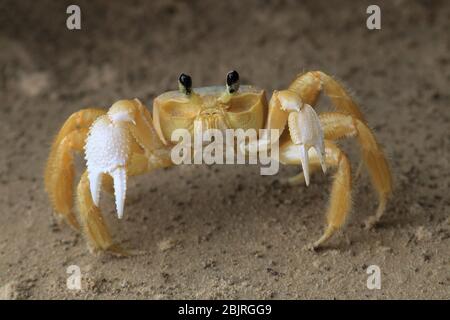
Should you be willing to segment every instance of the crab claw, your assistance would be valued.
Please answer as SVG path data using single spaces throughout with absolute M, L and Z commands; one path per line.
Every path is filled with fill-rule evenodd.
M 114 188 L 116 204 L 116 208 L 119 220 L 123 217 L 125 199 L 126 195 L 127 180 L 126 171 L 124 167 L 117 167 L 112 173 L 111 171 L 111 175 L 113 178 L 114 184 Z
M 324 140 L 323 131 L 320 124 L 319 117 L 311 106 L 307 104 L 303 104 L 298 109 L 298 111 L 293 111 L 289 113 L 288 120 L 288 124 L 291 138 L 294 144 L 299 145 L 300 154 L 300 158 L 303 170 L 306 185 L 309 186 L 309 159 L 308 152 L 310 148 L 314 148 L 319 158 L 323 172 L 326 172 Z M 291 104 L 291 109 L 292 108 L 292 101 Z
M 90 132 L 86 140 L 85 149 L 85 157 L 87 161 L 87 168 L 91 194 L 93 202 L 98 207 L 99 201 L 103 174 L 108 174 L 114 179 L 114 188 L 117 214 L 118 218 L 122 218 L 124 209 L 127 181 L 126 168 L 130 152 L 130 148 L 131 136 L 125 124 L 129 122 L 133 124 L 134 120 L 131 114 L 127 114 L 121 107 L 124 102 L 120 101 L 112 106 L 107 115 L 101 117 L 96 120 L 90 129 Z

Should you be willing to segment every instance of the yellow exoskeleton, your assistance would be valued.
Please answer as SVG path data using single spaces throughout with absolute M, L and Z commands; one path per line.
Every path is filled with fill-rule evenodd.
M 164 167 L 172 166 L 171 151 L 174 146 L 171 136 L 175 129 L 185 129 L 195 133 L 195 123 L 201 123 L 204 129 L 278 129 L 279 160 L 282 164 L 302 166 L 303 171 L 288 180 L 289 184 L 309 183 L 309 174 L 319 169 L 334 168 L 335 174 L 327 215 L 327 222 L 323 235 L 309 246 L 317 249 L 343 225 L 350 209 L 352 177 L 348 158 L 334 142 L 340 138 L 355 137 L 359 143 L 363 160 L 368 170 L 379 199 L 378 209 L 367 223 L 368 228 L 378 221 L 385 210 L 386 202 L 392 191 L 391 173 L 383 152 L 358 107 L 341 85 L 331 77 L 320 71 L 308 72 L 298 76 L 286 90 L 274 91 L 268 104 L 264 90 L 251 86 L 240 86 L 238 73 L 234 70 L 227 75 L 226 86 L 192 88 L 192 79 L 183 73 L 179 79 L 179 90 L 164 93 L 154 99 L 152 116 L 146 107 L 138 100 L 121 100 L 114 103 L 108 111 L 94 108 L 84 109 L 71 115 L 60 130 L 52 146 L 45 172 L 45 185 L 56 214 L 64 219 L 77 230 L 82 229 L 92 250 L 106 250 L 125 255 L 125 250 L 113 243 L 98 206 L 101 189 L 115 194 L 118 217 L 123 215 L 128 178 Z M 74 176 L 73 151 L 85 154 L 87 169 L 82 175 L 76 191 L 76 200 L 80 218 L 75 217 L 73 206 L 73 180 Z M 317 115 L 313 108 L 322 90 L 333 102 L 335 110 Z M 257 145 L 270 148 L 271 144 L 266 137 L 260 136 Z

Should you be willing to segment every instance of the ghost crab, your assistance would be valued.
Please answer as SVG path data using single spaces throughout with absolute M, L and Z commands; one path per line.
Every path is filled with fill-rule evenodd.
M 193 89 L 191 78 L 183 73 L 179 79 L 179 90 L 167 92 L 155 98 L 153 106 L 153 116 L 139 100 L 122 100 L 114 103 L 108 111 L 95 108 L 84 109 L 71 115 L 60 130 L 52 146 L 45 172 L 45 185 L 55 212 L 77 230 L 81 227 L 92 250 L 106 250 L 121 254 L 127 253 L 113 242 L 99 209 L 100 188 L 115 195 L 118 217 L 122 218 L 128 177 L 149 172 L 156 169 L 173 165 L 170 154 L 173 145 L 170 138 L 173 131 L 179 128 L 193 129 L 193 120 L 200 120 L 207 128 L 278 129 L 279 148 L 279 162 L 289 165 L 302 165 L 303 171 L 287 181 L 292 185 L 304 182 L 308 185 L 310 173 L 321 168 L 324 172 L 327 166 L 336 169 L 327 215 L 327 222 L 323 235 L 309 247 L 318 248 L 342 226 L 351 206 L 351 175 L 349 159 L 333 141 L 345 137 L 355 137 L 359 143 L 364 161 L 379 199 L 377 211 L 368 221 L 367 226 L 371 226 L 379 220 L 385 210 L 387 200 L 392 190 L 391 174 L 385 156 L 356 104 L 340 84 L 331 77 L 320 71 L 308 72 L 298 76 L 286 90 L 274 91 L 268 104 L 263 90 L 250 86 L 240 86 L 238 73 L 234 71 L 227 74 L 226 86 L 208 87 Z M 73 151 L 84 153 L 87 161 L 87 169 L 82 175 L 77 189 L 78 221 L 73 211 L 73 182 L 74 176 Z M 322 90 L 333 102 L 335 111 L 317 115 L 313 108 Z M 256 143 L 260 147 L 271 148 L 271 142 L 262 135 Z M 242 149 L 249 150 L 249 144 Z

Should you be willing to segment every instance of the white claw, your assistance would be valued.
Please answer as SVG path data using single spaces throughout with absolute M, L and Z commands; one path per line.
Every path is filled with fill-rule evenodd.
M 311 147 L 315 149 L 320 161 L 323 172 L 326 173 L 325 154 L 323 131 L 321 127 L 319 117 L 310 105 L 304 104 L 298 112 L 291 112 L 288 117 L 288 124 L 291 137 L 293 143 L 300 146 L 300 157 L 305 178 L 306 185 L 309 185 L 309 162 L 308 151 Z
M 102 172 L 92 171 L 88 173 L 88 177 L 90 186 L 90 190 L 93 202 L 97 207 L 99 206 L 100 190 L 101 192 Z
M 91 127 L 85 145 L 85 155 L 92 199 L 95 205 L 98 207 L 101 187 L 102 174 L 110 174 L 114 180 L 114 184 L 117 212 L 120 219 L 123 215 L 123 210 L 125 198 L 126 186 L 126 166 L 130 152 L 129 148 L 131 140 L 130 134 L 124 124 L 125 121 L 132 122 L 129 117 L 124 116 L 123 114 L 110 113 L 97 119 Z
M 305 145 L 301 144 L 299 148 L 300 154 L 300 158 L 302 166 L 306 185 L 309 186 L 310 179 L 309 178 L 309 161 L 308 150 L 306 150 Z
M 126 173 L 126 169 L 122 167 L 119 167 L 112 172 L 111 175 L 113 177 L 114 183 L 114 188 L 116 204 L 116 208 L 118 217 L 120 219 L 123 217 L 124 205 L 126 195 L 127 179 Z
M 315 146 L 314 148 L 317 152 L 323 173 L 326 173 L 327 169 L 325 161 L 325 152 L 323 144 L 321 145 L 323 146 Z

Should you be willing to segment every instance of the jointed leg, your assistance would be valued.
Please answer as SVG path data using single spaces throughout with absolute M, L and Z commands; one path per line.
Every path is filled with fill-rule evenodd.
M 343 225 L 351 207 L 351 177 L 350 164 L 347 157 L 336 145 L 329 141 L 325 141 L 326 162 L 328 166 L 336 168 L 336 172 L 332 187 L 329 207 L 327 213 L 327 225 L 323 234 L 320 239 L 313 243 L 311 247 L 314 249 L 319 247 L 327 240 Z M 300 161 L 297 150 L 298 146 L 290 142 L 286 142 L 280 149 L 280 161 L 285 164 L 298 164 Z M 310 154 L 310 164 L 320 168 L 320 160 L 316 152 L 311 149 Z
M 339 83 L 331 77 L 320 71 L 316 71 L 306 73 L 300 76 L 290 85 L 289 90 L 295 92 L 299 95 L 303 102 L 313 105 L 316 101 L 319 93 L 323 89 L 333 102 L 336 109 L 339 113 L 327 113 L 319 116 L 324 130 L 324 138 L 333 140 L 344 137 L 356 136 L 361 146 L 364 161 L 369 171 L 374 186 L 379 196 L 379 205 L 376 214 L 367 221 L 367 227 L 374 225 L 381 217 L 385 209 L 387 199 L 392 192 L 392 180 L 388 164 L 382 151 L 370 129 L 367 126 L 364 117 L 356 104 L 351 97 Z M 357 176 L 359 176 L 361 165 L 357 169 Z
M 161 150 L 167 149 L 167 148 L 160 139 L 154 127 L 152 117 L 150 113 L 142 104 L 139 100 L 135 99 L 130 102 L 129 107 L 135 115 L 135 125 L 131 126 L 130 129 L 133 136 L 145 152 L 147 156 L 153 155 L 158 156 Z
M 322 237 L 313 244 L 312 248 L 317 248 L 324 242 L 332 236 L 334 232 L 340 228 L 343 225 L 351 207 L 351 174 L 349 161 L 345 154 L 338 148 L 334 145 L 330 143 L 327 143 L 326 151 L 327 153 L 327 164 L 334 167 L 337 169 L 331 191 L 329 207 L 327 213 L 327 226 Z
M 77 129 L 85 128 L 89 128 L 95 119 L 102 115 L 106 113 L 106 111 L 102 109 L 96 108 L 90 108 L 86 109 L 83 109 L 79 111 L 74 113 L 66 120 L 64 124 L 59 131 L 54 141 L 53 146 L 58 145 L 61 140 L 67 135 L 71 132 Z
M 363 116 L 358 107 L 351 97 L 341 85 L 331 77 L 320 71 L 315 71 L 299 75 L 291 84 L 287 90 L 278 91 L 274 91 L 269 104 L 269 111 L 265 129 L 279 129 L 279 138 L 282 134 L 284 129 L 288 124 L 290 136 L 296 145 L 304 145 L 304 148 L 298 151 L 305 154 L 310 147 L 318 148 L 323 150 L 323 139 L 317 115 L 313 110 L 311 106 L 315 105 L 321 91 L 323 90 L 330 98 L 333 102 L 335 108 L 340 112 L 344 114 L 349 115 L 365 123 Z M 302 166 L 304 170 L 304 182 L 309 185 L 309 173 L 308 156 L 302 158 Z M 272 143 L 267 135 L 263 135 L 258 141 L 258 149 L 263 150 L 271 145 Z M 292 182 L 303 180 L 300 176 L 299 179 L 292 180 Z M 321 166 L 325 172 L 325 166 Z
M 73 203 L 73 179 L 74 175 L 73 156 L 73 151 L 81 152 L 86 151 L 87 165 L 88 169 L 83 174 L 77 188 L 77 205 L 80 215 L 80 222 L 92 250 L 106 250 L 121 254 L 127 253 L 118 246 L 114 245 L 98 206 L 99 195 L 102 185 L 109 192 L 115 194 L 117 211 L 120 218 L 123 211 L 127 177 L 148 172 L 154 169 L 171 165 L 170 154 L 170 148 L 165 146 L 160 140 L 154 128 L 150 113 L 145 108 L 138 100 L 122 100 L 115 103 L 109 110 L 107 116 L 105 111 L 96 109 L 86 109 L 72 115 L 65 123 L 61 129 L 52 146 L 45 172 L 45 182 L 46 188 L 56 212 L 65 217 L 74 228 L 79 230 L 80 226 L 72 211 Z M 103 152 L 103 158 L 113 159 L 113 164 L 105 169 L 102 160 L 97 158 L 98 151 Z M 114 137 L 115 146 L 102 144 L 103 137 L 107 138 L 115 134 L 121 135 Z M 114 154 L 108 155 L 113 147 L 119 150 L 127 150 L 118 156 Z M 109 126 L 114 122 L 117 126 Z
M 99 208 L 93 203 L 90 191 L 88 176 L 86 171 L 82 176 L 77 188 L 77 202 L 81 223 L 83 227 L 84 233 L 88 239 L 88 242 L 92 251 L 101 250 L 107 250 L 119 254 L 124 255 L 127 253 L 117 245 L 113 244 L 111 236 L 107 228 Z
M 366 123 L 363 115 L 349 93 L 344 89 L 345 88 L 330 76 L 320 71 L 313 71 L 299 75 L 290 85 L 287 90 L 278 91 L 274 91 L 269 104 L 269 111 L 265 129 L 278 129 L 279 133 L 278 137 L 280 137 L 288 122 L 289 113 L 293 111 L 300 111 L 304 105 L 314 106 L 322 90 L 332 101 L 335 108 L 338 112 L 346 115 L 350 115 L 364 123 Z M 259 138 L 258 146 L 260 150 L 268 146 L 269 140 L 267 136 L 264 136 Z
M 382 150 L 371 131 L 365 123 L 348 115 L 344 115 L 339 113 L 324 113 L 319 116 L 324 132 L 325 139 L 334 140 L 344 137 L 356 137 L 360 145 L 364 162 L 366 165 L 379 198 L 379 205 L 375 215 L 370 218 L 367 223 L 367 227 L 371 227 L 380 219 L 384 212 L 387 200 L 392 192 L 392 180 L 390 170 L 387 162 Z
M 61 215 L 74 229 L 79 229 L 79 224 L 73 212 L 73 179 L 74 175 L 73 156 L 73 152 L 82 152 L 84 143 L 89 127 L 98 116 L 106 112 L 98 109 L 85 109 L 71 115 L 59 132 L 52 146 L 45 170 L 45 186 L 56 213 Z
M 51 147 L 49 159 L 48 159 L 45 171 L 45 183 L 46 187 L 50 187 L 52 176 L 54 172 L 54 158 L 58 150 L 58 148 L 62 140 L 73 131 L 75 131 L 83 128 L 88 129 L 95 120 L 100 116 L 106 113 L 106 111 L 99 109 L 84 109 L 72 114 L 66 121 L 58 133 Z
M 328 225 L 322 237 L 313 244 L 314 248 L 319 246 L 331 236 L 344 222 L 351 205 L 350 195 L 351 181 L 350 165 L 346 156 L 333 144 L 328 140 L 333 140 L 343 137 L 356 137 L 360 143 L 364 161 L 368 169 L 379 198 L 379 204 L 376 214 L 369 221 L 368 226 L 372 225 L 379 220 L 385 209 L 387 199 L 392 191 L 392 181 L 390 172 L 386 159 L 371 130 L 367 127 L 366 122 L 358 107 L 351 97 L 341 85 L 331 77 L 319 71 L 305 73 L 297 77 L 287 90 L 275 91 L 270 102 L 268 120 L 266 124 L 266 129 L 280 129 L 280 137 L 284 128 L 288 125 L 291 140 L 283 144 L 280 150 L 280 159 L 282 163 L 291 164 L 297 164 L 302 163 L 304 173 L 291 178 L 289 181 L 292 185 L 304 180 L 308 184 L 308 174 L 309 166 L 313 171 L 320 167 L 320 155 L 316 151 L 321 150 L 322 142 L 325 138 L 325 161 L 328 166 L 336 167 L 337 171 L 333 184 L 330 205 L 327 215 Z M 340 113 L 328 113 L 317 117 L 311 108 L 316 102 L 322 89 L 333 102 L 335 109 Z M 268 138 L 259 140 L 259 146 L 267 144 Z M 309 149 L 312 145 L 315 150 Z
M 79 224 L 73 212 L 73 184 L 74 172 L 73 155 L 72 151 L 82 151 L 84 140 L 87 134 L 87 129 L 79 129 L 71 132 L 65 137 L 62 140 L 56 148 L 52 161 L 51 175 L 48 180 L 47 190 L 56 213 L 64 217 L 69 224 L 75 229 L 79 229 Z
M 134 146 L 132 147 L 136 157 L 137 164 L 141 162 L 140 167 L 142 167 L 142 162 L 146 162 L 148 168 L 143 172 L 144 168 L 139 169 L 139 174 L 153 169 L 170 166 L 173 164 L 170 158 L 170 147 L 166 146 L 160 139 L 154 127 L 152 116 L 148 110 L 138 99 L 121 101 L 121 106 L 134 114 L 135 123 L 128 128 L 137 143 L 138 149 Z M 128 168 L 128 173 L 130 174 L 130 168 Z
M 340 84 L 330 76 L 320 71 L 314 71 L 312 72 L 308 72 L 296 78 L 289 87 L 289 90 L 295 91 L 299 95 L 303 102 L 313 106 L 315 104 L 321 90 L 323 89 L 326 95 L 329 96 L 338 112 L 350 115 L 364 122 L 365 122 L 364 117 L 356 104 L 351 97 L 349 93 L 345 90 L 341 84 Z

